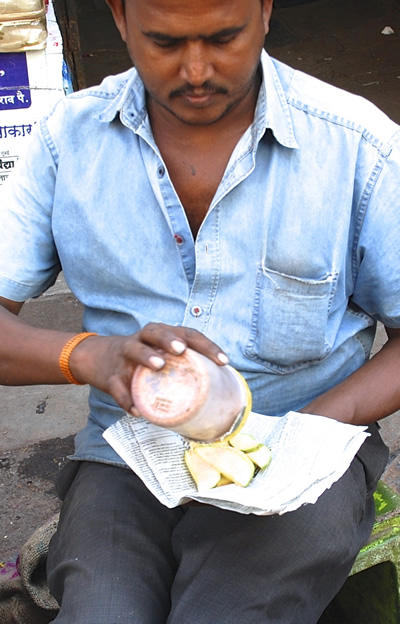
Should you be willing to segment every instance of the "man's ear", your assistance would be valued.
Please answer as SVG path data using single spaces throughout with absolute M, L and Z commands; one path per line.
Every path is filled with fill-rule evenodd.
M 269 27 L 273 6 L 273 0 L 262 0 L 262 12 L 264 25 L 265 35 L 267 35 L 269 31 Z
M 106 2 L 109 7 L 111 11 L 116 25 L 120 33 L 122 40 L 126 42 L 127 33 L 125 13 L 125 8 L 121 0 L 106 0 Z

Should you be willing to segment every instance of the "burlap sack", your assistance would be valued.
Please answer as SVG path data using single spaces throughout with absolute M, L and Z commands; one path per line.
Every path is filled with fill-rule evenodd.
M 44 525 L 35 531 L 31 537 L 22 548 L 17 563 L 17 568 L 19 575 L 14 578 L 0 577 L 0 624 L 48 624 L 56 617 L 59 605 L 49 592 L 46 579 L 46 564 L 49 542 L 57 527 L 58 521 L 58 513 Z

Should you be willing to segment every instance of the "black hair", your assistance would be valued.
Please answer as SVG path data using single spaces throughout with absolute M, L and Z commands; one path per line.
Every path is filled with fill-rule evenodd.
M 122 5 L 125 6 L 125 0 L 121 0 Z M 263 0 L 261 0 L 261 3 L 263 3 Z
M 125 0 L 121 0 L 122 5 L 125 9 Z M 261 4 L 263 4 L 263 0 L 261 0 Z

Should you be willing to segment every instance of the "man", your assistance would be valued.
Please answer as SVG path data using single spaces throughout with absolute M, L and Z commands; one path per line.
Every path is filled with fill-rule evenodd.
M 91 385 L 89 425 L 77 435 L 72 473 L 60 483 L 64 501 L 59 528 L 49 550 L 48 584 L 61 606 L 56 624 L 175 623 L 229 624 L 314 624 L 346 579 L 359 549 L 367 539 L 373 523 L 373 491 L 388 458 L 375 423 L 400 407 L 400 308 L 398 183 L 400 156 L 398 127 L 370 104 L 271 60 L 263 50 L 273 0 L 124 0 L 107 0 L 136 69 L 64 99 L 39 126 L 29 154 L 16 175 L 0 218 L 6 235 L 0 246 L 1 341 L 0 382 L 4 384 L 63 383 L 67 380 Z M 206 505 L 186 505 L 173 509 L 163 508 L 106 443 L 100 434 L 126 411 L 136 415 L 128 384 L 138 363 L 161 369 L 163 351 L 180 354 L 189 346 L 223 365 L 229 360 L 248 379 L 256 412 L 280 416 L 292 408 L 354 424 L 369 424 L 370 435 L 343 477 L 314 504 L 280 516 L 247 516 Z M 80 336 L 31 328 L 16 317 L 24 299 L 41 293 L 53 282 L 61 267 L 74 294 L 84 303 L 84 330 L 99 335 Z M 386 325 L 389 340 L 377 356 L 368 360 L 377 319 Z

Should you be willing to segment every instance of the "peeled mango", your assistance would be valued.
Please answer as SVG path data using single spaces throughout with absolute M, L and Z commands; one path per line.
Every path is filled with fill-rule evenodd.
M 264 469 L 269 465 L 272 455 L 270 448 L 264 444 L 257 442 L 250 434 L 238 433 L 227 440 L 219 441 L 208 445 L 195 443 L 191 443 L 190 448 L 185 451 L 185 463 L 199 491 L 210 489 L 233 483 L 242 487 L 246 487 L 251 482 L 257 469 Z

